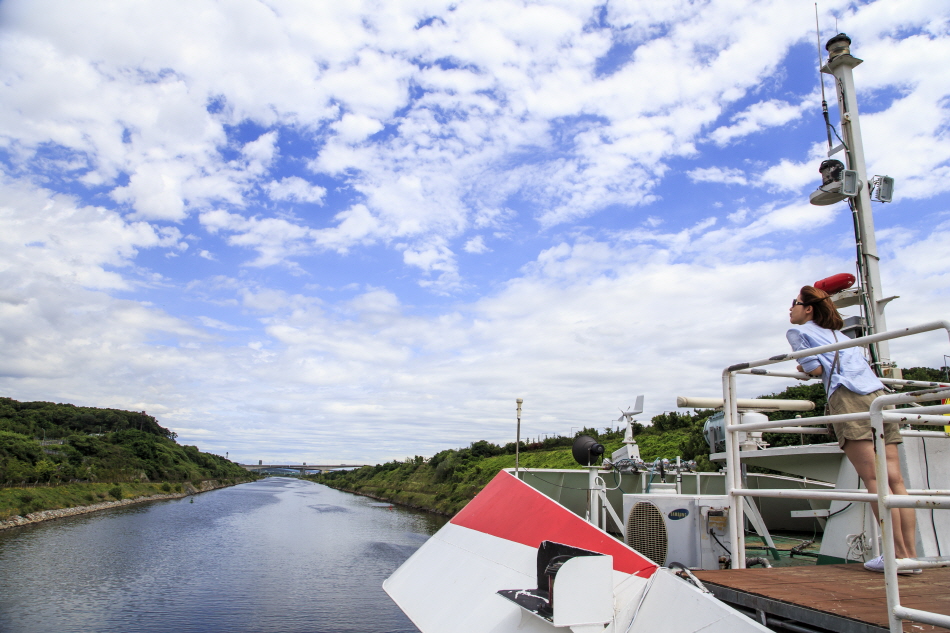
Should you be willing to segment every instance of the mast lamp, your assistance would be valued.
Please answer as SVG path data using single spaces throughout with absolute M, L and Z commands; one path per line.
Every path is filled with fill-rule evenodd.
M 829 54 L 829 61 L 841 55 L 850 55 L 850 45 L 852 41 L 845 33 L 839 33 L 828 41 L 825 46 L 826 50 Z
M 893 197 L 894 183 L 894 178 L 887 176 L 874 176 L 872 181 L 873 185 L 873 194 L 876 201 L 883 202 L 891 202 Z
M 810 204 L 821 206 L 833 204 L 850 197 L 854 197 L 858 195 L 860 184 L 857 171 L 845 169 L 841 161 L 834 159 L 829 159 L 822 162 L 819 168 L 822 178 L 822 184 L 809 197 Z

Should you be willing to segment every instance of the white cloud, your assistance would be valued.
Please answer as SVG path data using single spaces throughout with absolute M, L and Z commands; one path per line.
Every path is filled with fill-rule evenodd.
M 273 181 L 264 186 L 266 190 L 272 199 L 277 200 L 285 200 L 314 203 L 322 203 L 326 193 L 326 189 L 317 185 L 312 185 L 300 177 L 292 176 L 283 178 L 279 181 Z
M 118 213 L 100 207 L 82 206 L 72 197 L 33 187 L 22 182 L 1 180 L 3 193 L 0 197 L 0 261 L 4 262 L 2 269 L 9 272 L 18 271 L 19 280 L 10 287 L 20 287 L 34 277 L 68 278 L 81 287 L 98 289 L 129 290 L 135 286 L 134 276 L 125 277 L 115 269 L 130 268 L 139 250 L 153 248 L 184 250 L 180 231 L 172 227 L 159 228 L 144 222 L 127 222 Z
M 850 266 L 847 250 L 841 258 L 811 249 L 821 239 L 804 207 L 750 210 L 751 223 L 722 229 L 710 217 L 684 235 L 623 235 L 615 242 L 584 240 L 564 241 L 540 254 L 532 265 L 488 296 L 426 315 L 413 314 L 390 289 L 375 287 L 332 305 L 276 289 L 221 278 L 213 283 L 232 290 L 264 327 L 245 332 L 219 319 L 200 317 L 203 326 L 247 337 L 247 345 L 235 349 L 201 337 L 201 333 L 158 309 L 82 289 L 65 268 L 43 277 L 15 262 L 7 274 L 29 280 L 29 289 L 0 294 L 0 336 L 8 353 L 0 360 L 0 385 L 6 394 L 19 399 L 50 397 L 91 405 L 146 408 L 190 442 L 246 460 L 267 451 L 305 462 L 323 458 L 384 460 L 408 453 L 426 454 L 479 439 L 509 440 L 508 413 L 515 397 L 525 398 L 524 433 L 568 432 L 576 424 L 608 424 L 615 406 L 625 406 L 638 392 L 647 394 L 647 416 L 674 408 L 676 395 L 717 395 L 722 366 L 784 351 L 788 296 L 797 286 Z M 948 238 L 947 227 L 937 224 L 930 235 L 883 233 L 882 246 L 889 262 L 885 284 L 903 294 L 890 313 L 893 328 L 938 318 L 950 309 L 948 263 L 932 256 Z M 902 365 L 927 364 L 934 351 L 931 340 L 893 347 Z M 747 247 L 750 242 L 800 233 L 782 252 L 760 259 Z M 781 390 L 783 381 L 747 379 L 740 384 L 745 396 Z M 414 251 L 422 264 L 434 269 L 440 261 L 439 249 Z M 631 367 L 650 367 L 637 373 L 637 383 L 630 386 Z M 178 344 L 148 342 L 155 333 Z M 374 438 L 369 452 L 360 439 Z
M 784 158 L 776 165 L 770 167 L 764 171 L 760 177 L 761 182 L 768 185 L 772 190 L 797 192 L 803 189 L 816 189 L 822 182 L 818 169 L 824 157 L 820 155 L 809 161 L 801 162 L 794 162 Z
M 234 332 L 247 330 L 249 328 L 233 325 L 219 320 L 204 316 L 198 316 L 198 320 L 206 327 L 208 328 Z
M 737 168 L 731 168 L 711 167 L 709 168 L 697 168 L 687 172 L 687 176 L 694 182 L 707 182 L 727 184 L 732 184 L 747 185 L 749 182 L 743 171 Z
M 310 229 L 285 219 L 277 218 L 248 218 L 222 210 L 206 211 L 200 215 L 201 224 L 211 233 L 229 233 L 226 239 L 229 244 L 257 250 L 259 256 L 246 264 L 250 266 L 261 267 L 282 263 L 291 265 L 287 258 L 312 250 L 308 240 L 316 233 Z
M 723 146 L 737 139 L 770 127 L 780 126 L 800 118 L 803 110 L 807 107 L 812 107 L 816 104 L 810 98 L 798 104 L 791 104 L 787 102 L 775 99 L 755 103 L 744 111 L 732 117 L 733 124 L 729 126 L 722 126 L 712 131 L 708 137 L 718 145 Z
M 344 141 L 351 143 L 356 143 L 364 140 L 369 136 L 383 129 L 383 124 L 378 120 L 371 117 L 359 114 L 353 114 L 347 113 L 340 120 L 331 126 Z
M 715 0 L 699 8 L 677 2 L 656 10 L 641 3 L 610 7 L 602 17 L 611 29 L 587 29 L 599 6 L 592 2 L 529 6 L 500 0 L 450 8 L 440 3 L 365 11 L 358 5 L 334 8 L 278 2 L 273 10 L 249 2 L 215 12 L 202 2 L 171 9 L 159 2 L 112 8 L 107 16 L 135 31 L 136 37 L 101 32 L 102 19 L 68 12 L 63 4 L 5 3 L 5 27 L 0 40 L 6 83 L 0 104 L 0 131 L 20 161 L 30 162 L 47 143 L 74 153 L 60 164 L 82 172 L 84 182 L 106 186 L 117 201 L 131 205 L 138 218 L 177 221 L 225 203 L 239 210 L 256 183 L 278 201 L 321 202 L 324 189 L 271 173 L 278 156 L 275 126 L 314 131 L 323 143 L 311 168 L 343 179 L 364 198 L 331 210 L 341 223 L 366 210 L 358 227 L 330 227 L 317 240 L 340 252 L 368 243 L 394 243 L 435 233 L 450 241 L 485 219 L 485 209 L 502 209 L 511 197 L 528 200 L 540 225 L 549 227 L 586 217 L 612 205 L 651 205 L 669 159 L 697 155 L 696 142 L 708 137 L 723 145 L 759 130 L 797 120 L 814 104 L 814 95 L 763 98 L 715 128 L 724 108 L 764 86 L 778 71 L 784 52 L 812 33 L 794 0 L 765 0 L 745 5 Z M 890 154 L 901 137 L 915 158 L 901 167 L 902 195 L 923 197 L 944 187 L 941 166 L 948 158 L 941 135 L 946 78 L 898 60 L 948 57 L 948 40 L 940 35 L 941 10 L 917 8 L 896 18 L 877 1 L 846 15 L 863 47 L 886 65 L 863 85 L 912 87 L 893 109 L 867 117 L 868 125 L 882 127 L 883 152 L 869 143 L 869 162 Z M 633 45 L 633 53 L 608 74 L 597 76 L 597 61 L 609 51 L 613 39 Z M 236 148 L 227 130 L 246 121 L 270 130 Z M 514 167 L 511 161 L 530 147 L 550 154 Z M 897 28 L 922 28 L 935 35 L 894 38 Z M 908 131 L 902 107 L 921 113 Z M 369 143 L 385 122 L 394 133 Z M 414 28 L 423 17 L 439 17 L 423 29 Z M 851 10 L 834 1 L 823 11 Z M 787 182 L 775 176 L 768 183 L 781 187 Z M 411 98 L 411 85 L 426 91 Z M 888 14 L 880 24 L 867 16 Z
M 403 251 L 403 259 L 406 264 L 421 269 L 429 277 L 419 283 L 425 287 L 430 287 L 442 292 L 456 288 L 459 283 L 458 270 L 455 255 L 441 239 L 434 238 L 415 246 L 407 246 Z
M 464 244 L 463 249 L 466 252 L 474 254 L 479 254 L 492 251 L 484 242 L 483 236 L 477 235 L 469 240 Z
M 393 293 L 385 289 L 372 289 L 356 297 L 348 302 L 347 305 L 350 309 L 360 313 L 392 313 L 398 311 L 399 307 L 399 301 L 397 296 Z
M 313 238 L 317 246 L 344 253 L 354 245 L 371 243 L 380 221 L 370 213 L 365 205 L 357 204 L 337 214 L 334 219 L 338 221 L 336 226 L 326 229 L 322 229 L 314 232 Z

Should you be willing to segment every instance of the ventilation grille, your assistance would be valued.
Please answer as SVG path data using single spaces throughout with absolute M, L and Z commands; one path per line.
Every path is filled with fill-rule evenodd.
M 626 526 L 626 544 L 638 552 L 655 562 L 661 565 L 665 564 L 668 551 L 668 537 L 663 515 L 656 506 L 648 502 L 638 502 L 633 507 L 628 516 Z

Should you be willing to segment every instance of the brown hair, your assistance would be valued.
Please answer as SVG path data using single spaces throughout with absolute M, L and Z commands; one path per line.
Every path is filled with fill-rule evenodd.
M 801 288 L 800 293 L 803 304 L 813 308 L 813 320 L 818 326 L 832 330 L 840 330 L 843 326 L 843 320 L 837 309 L 834 305 L 829 294 L 824 291 L 811 286 L 806 285 Z

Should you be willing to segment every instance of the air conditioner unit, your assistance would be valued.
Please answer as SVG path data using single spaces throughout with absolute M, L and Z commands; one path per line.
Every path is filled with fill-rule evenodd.
M 660 565 L 667 566 L 674 561 L 693 569 L 720 569 L 720 557 L 729 558 L 731 549 L 727 526 L 729 507 L 729 497 L 716 495 L 675 495 L 629 494 L 623 496 L 623 509 L 625 520 L 625 541 L 627 545 Z

